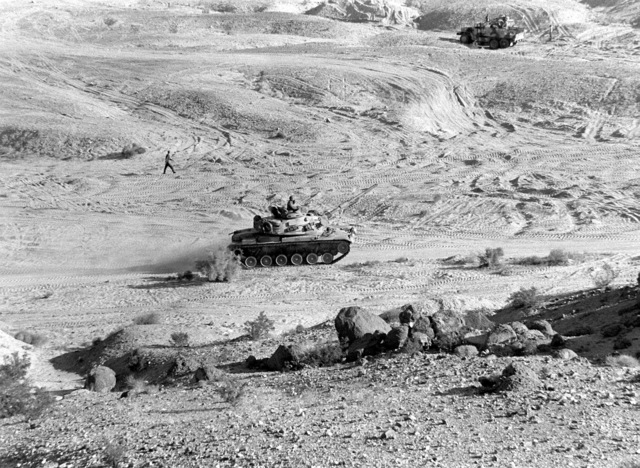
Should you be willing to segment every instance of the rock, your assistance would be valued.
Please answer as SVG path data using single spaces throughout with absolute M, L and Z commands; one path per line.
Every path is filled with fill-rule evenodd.
M 494 345 L 499 345 L 508 344 L 514 342 L 518 338 L 517 335 L 511 326 L 504 324 L 500 324 L 492 330 L 489 334 L 487 338 L 486 346 L 490 347 Z
M 374 355 L 384 351 L 384 342 L 386 338 L 386 334 L 377 331 L 373 333 L 369 333 L 359 338 L 352 343 L 347 350 L 346 357 L 347 361 L 356 361 L 364 356 Z
M 435 337 L 435 333 L 432 327 L 431 322 L 428 317 L 418 317 L 414 323 L 412 330 L 414 335 L 418 333 L 426 335 L 430 341 L 429 346 Z
M 171 377 L 177 377 L 186 375 L 194 372 L 202 365 L 199 359 L 193 356 L 177 356 L 173 364 L 169 369 L 167 375 Z
M 285 370 L 295 369 L 300 367 L 300 359 L 302 355 L 301 349 L 295 345 L 280 345 L 272 355 L 266 362 L 266 368 L 273 371 L 279 371 L 281 372 Z
M 350 345 L 363 336 L 377 332 L 387 334 L 392 328 L 381 318 L 357 306 L 342 308 L 334 321 L 340 342 Z
M 555 357 L 556 357 L 563 360 L 570 360 L 577 359 L 578 355 L 573 351 L 569 349 L 565 348 L 563 349 L 557 350 L 555 353 Z
M 622 324 L 618 323 L 613 323 L 615 324 L 610 324 L 605 326 L 601 328 L 601 332 L 603 337 L 614 337 L 618 335 L 624 328 Z
M 222 371 L 214 366 L 208 365 L 203 365 L 196 370 L 193 377 L 194 382 L 207 381 L 214 381 L 218 379 L 222 373 Z
M 636 315 L 625 320 L 624 323 L 625 326 L 631 328 L 640 327 L 640 315 Z
M 509 325 L 517 335 L 524 335 L 529 331 L 528 327 L 521 322 L 511 322 Z
M 399 319 L 401 324 L 406 325 L 412 327 L 415 323 L 417 316 L 416 312 L 411 304 L 407 304 L 402 307 L 402 311 L 399 315 Z
M 566 346 L 566 339 L 562 336 L 561 335 L 556 333 L 552 338 L 550 345 L 554 348 L 562 348 Z
M 481 333 L 474 332 L 470 332 L 465 334 L 463 338 L 464 342 L 468 344 L 473 345 L 479 349 L 484 349 L 486 345 L 489 332 Z
M 556 333 L 553 329 L 548 321 L 544 320 L 536 320 L 528 325 L 528 328 L 532 330 L 538 330 L 542 332 L 545 336 L 551 337 Z
M 548 339 L 548 337 L 544 335 L 541 331 L 537 330 L 527 330 L 526 332 L 521 335 L 519 335 L 519 337 L 523 342 L 526 341 L 544 341 Z
M 430 348 L 432 344 L 432 339 L 426 334 L 422 332 L 417 332 L 413 331 L 411 341 L 415 343 L 420 347 L 424 349 Z
M 475 346 L 471 345 L 463 345 L 456 347 L 454 351 L 454 354 L 460 357 L 474 357 L 478 355 L 478 350 Z
M 89 390 L 101 393 L 110 392 L 116 386 L 116 375 L 113 370 L 105 366 L 96 366 L 90 370 L 85 382 L 85 388 Z
M 543 386 L 537 375 L 529 366 L 527 363 L 514 361 L 507 366 L 498 378 L 494 375 L 487 377 L 480 377 L 479 381 L 489 392 L 508 391 L 513 391 L 534 390 Z
M 459 314 L 448 312 L 438 312 L 430 317 L 431 325 L 435 334 L 434 343 L 437 346 L 441 349 L 452 349 L 463 343 L 463 337 L 465 333 L 465 324 L 463 319 Z
M 391 350 L 395 350 L 403 347 L 408 338 L 409 330 L 409 325 L 403 325 L 393 329 L 387 333 L 385 340 L 385 345 L 387 349 Z

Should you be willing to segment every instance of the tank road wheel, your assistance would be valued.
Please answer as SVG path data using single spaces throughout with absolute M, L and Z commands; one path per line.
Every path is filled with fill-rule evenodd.
M 264 267 L 268 267 L 272 265 L 273 261 L 271 257 L 267 255 L 264 255 L 260 260 L 260 264 Z
M 257 263 L 256 257 L 250 256 L 246 258 L 244 262 L 245 266 L 249 268 L 253 268 L 256 267 Z
M 323 263 L 328 264 L 332 263 L 334 258 L 333 254 L 327 252 L 327 253 L 322 254 L 321 258 L 322 258 Z
M 286 256 L 287 255 L 281 254 L 276 257 L 275 262 L 278 266 L 284 266 L 287 264 L 288 260 Z
M 460 35 L 460 42 L 463 44 L 469 44 L 472 42 L 471 39 L 471 37 L 466 33 L 464 33 Z
M 502 48 L 507 48 L 510 46 L 510 42 L 509 39 L 505 38 L 502 38 L 499 43 L 499 47 Z
M 296 253 L 291 256 L 291 263 L 296 266 L 298 266 L 302 264 L 303 262 L 303 258 L 301 254 Z
M 340 242 L 337 247 L 339 253 L 346 255 L 350 250 L 349 244 L 345 242 Z
M 489 45 L 490 49 L 494 50 L 499 48 L 500 44 L 498 40 L 494 38 L 490 40 Z
M 318 261 L 318 255 L 314 253 L 310 253 L 306 256 L 306 260 L 307 264 L 312 265 L 316 264 Z

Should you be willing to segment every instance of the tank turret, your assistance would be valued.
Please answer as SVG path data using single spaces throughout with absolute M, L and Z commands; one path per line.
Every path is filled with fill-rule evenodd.
M 256 215 L 253 220 L 253 227 L 233 232 L 229 249 L 235 253 L 246 267 L 252 268 L 259 265 L 263 267 L 307 264 L 312 265 L 320 263 L 329 264 L 337 262 L 348 254 L 355 235 L 354 227 L 348 230 L 331 226 L 326 218 L 316 211 L 304 211 L 290 212 L 278 207 L 271 207 L 271 216 L 263 217 Z

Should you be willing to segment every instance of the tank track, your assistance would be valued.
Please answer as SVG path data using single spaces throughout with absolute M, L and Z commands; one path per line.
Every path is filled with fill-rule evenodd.
M 343 259 L 350 251 L 350 243 L 344 240 L 326 240 L 328 241 L 312 242 L 307 241 L 282 243 L 266 243 L 251 245 L 230 245 L 230 249 L 236 253 L 240 253 L 240 257 L 242 264 L 250 268 L 257 266 L 279 266 L 309 264 L 333 264 Z M 278 263 L 278 256 L 286 256 L 286 263 Z M 267 264 L 262 260 L 266 256 L 271 257 L 271 263 Z M 308 254 L 315 254 L 316 258 L 316 262 L 310 262 L 314 259 Z M 301 256 L 302 260 L 293 258 L 295 254 Z M 328 261 L 326 254 L 331 254 L 331 261 Z M 247 261 L 251 258 L 255 260 L 255 265 L 252 260 Z

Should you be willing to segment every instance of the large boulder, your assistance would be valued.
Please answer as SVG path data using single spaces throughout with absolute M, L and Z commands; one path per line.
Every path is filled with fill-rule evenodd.
M 421 316 L 416 319 L 412 328 L 413 334 L 419 333 L 425 335 L 431 342 L 435 337 L 435 333 L 432 327 L 431 322 L 428 317 Z
M 113 370 L 105 366 L 97 366 L 91 369 L 86 379 L 84 388 L 93 391 L 101 393 L 109 392 L 114 389 L 116 382 L 116 375 Z
M 416 345 L 422 349 L 427 349 L 431 347 L 432 343 L 432 339 L 428 334 L 421 332 L 416 332 L 414 331 L 410 340 L 416 344 Z
M 385 343 L 385 347 L 389 350 L 395 350 L 401 348 L 406 342 L 408 338 L 409 332 L 409 326 L 403 324 L 402 326 L 394 328 L 386 335 Z
M 536 320 L 531 323 L 528 326 L 529 329 L 541 331 L 545 336 L 551 337 L 556 334 L 549 322 L 545 320 Z
M 384 342 L 387 335 L 377 331 L 373 333 L 368 333 L 354 341 L 347 350 L 346 357 L 346 361 L 355 361 L 362 357 L 366 356 L 375 355 L 385 350 Z
M 452 313 L 439 312 L 430 317 L 432 327 L 435 334 L 434 344 L 441 349 L 446 349 L 451 350 L 463 343 L 463 338 L 466 330 L 464 320 L 459 314 Z
M 475 346 L 471 345 L 463 345 L 456 347 L 454 351 L 454 354 L 460 357 L 474 357 L 478 355 L 478 350 Z
M 465 343 L 472 345 L 479 349 L 484 349 L 486 345 L 489 333 L 487 332 L 480 333 L 477 331 L 471 331 L 473 332 L 466 333 L 463 338 Z
M 521 322 L 512 322 L 508 324 L 518 336 L 520 336 L 524 335 L 529 331 L 528 327 Z
M 391 330 L 391 326 L 381 318 L 357 306 L 341 308 L 335 320 L 335 326 L 340 342 L 349 345 L 353 344 L 357 340 L 368 334 L 379 332 L 385 335 Z
M 282 371 L 290 369 L 295 369 L 300 367 L 300 361 L 302 354 L 301 349 L 295 345 L 280 345 L 272 355 L 266 362 L 267 369 L 274 371 Z

